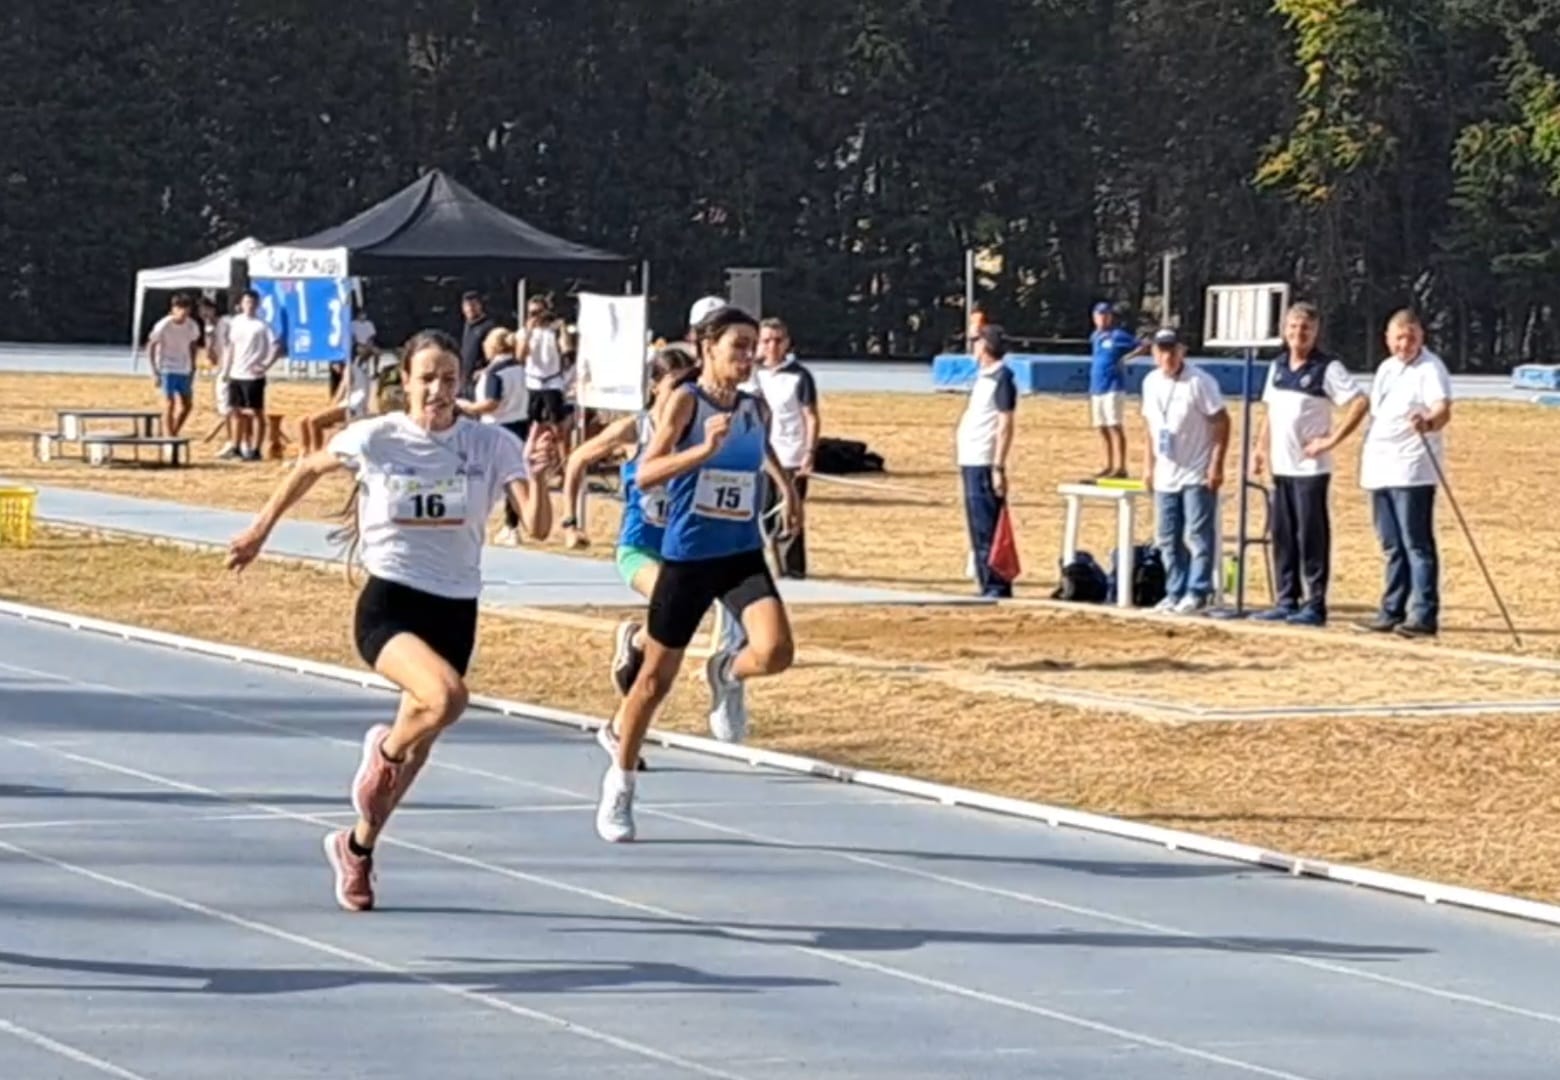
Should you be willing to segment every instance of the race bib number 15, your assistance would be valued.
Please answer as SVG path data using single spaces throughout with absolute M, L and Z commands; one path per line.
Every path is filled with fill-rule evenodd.
M 755 506 L 756 476 L 750 472 L 736 472 L 705 468 L 699 474 L 694 503 L 695 512 L 703 516 L 733 521 L 746 521 L 753 518 Z
M 465 524 L 467 508 L 467 482 L 464 476 L 434 480 L 396 477 L 389 480 L 389 495 L 392 509 L 391 518 L 396 525 L 424 527 L 453 527 Z

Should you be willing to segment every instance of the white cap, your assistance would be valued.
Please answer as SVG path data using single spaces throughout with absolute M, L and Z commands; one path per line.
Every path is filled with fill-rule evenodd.
M 721 297 L 715 296 L 707 296 L 695 302 L 690 310 L 689 319 L 689 328 L 691 329 L 697 326 L 717 311 L 729 306 L 728 301 Z

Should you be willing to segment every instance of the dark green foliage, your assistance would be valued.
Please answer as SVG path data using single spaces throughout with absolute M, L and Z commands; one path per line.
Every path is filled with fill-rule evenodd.
M 675 336 L 691 299 L 720 287 L 725 266 L 772 266 L 784 312 L 808 354 L 932 354 L 963 326 L 963 251 L 982 250 L 981 303 L 1014 332 L 1037 338 L 1081 338 L 1092 299 L 1124 300 L 1147 320 L 1157 317 L 1160 256 L 1176 251 L 1175 314 L 1198 327 L 1202 289 L 1212 281 L 1284 278 L 1327 309 L 1329 340 L 1360 366 L 1376 359 L 1384 318 L 1404 302 L 1424 309 L 1441 352 L 1461 367 L 1496 369 L 1529 359 L 1559 359 L 1553 289 L 1560 258 L 1560 0 L 690 0 L 674 5 L 625 0 L 404 0 L 344 6 L 283 0 L 195 6 L 164 1 L 96 5 L 87 24 L 73 5 L 20 0 L 0 6 L 0 340 L 122 340 L 136 268 L 197 257 L 248 232 L 278 242 L 339 222 L 435 166 L 541 228 L 652 261 L 654 327 Z M 381 281 L 371 284 L 371 311 L 389 338 L 427 322 L 452 323 L 461 287 L 480 286 L 507 312 L 515 282 Z M 531 282 L 561 294 L 582 282 Z

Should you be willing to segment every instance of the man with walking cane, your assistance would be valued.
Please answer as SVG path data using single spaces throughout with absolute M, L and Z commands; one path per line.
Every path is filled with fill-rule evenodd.
M 1448 370 L 1440 358 L 1424 346 L 1425 331 L 1417 315 L 1405 308 L 1394 314 L 1387 325 L 1386 342 L 1390 354 L 1378 367 L 1370 392 L 1370 419 L 1363 442 L 1360 486 L 1371 493 L 1374 522 L 1386 562 L 1384 592 L 1378 614 L 1357 626 L 1367 632 L 1395 633 L 1408 638 L 1434 637 L 1439 631 L 1439 560 L 1434 528 L 1434 503 L 1444 458 L 1442 433 L 1451 419 L 1451 388 Z

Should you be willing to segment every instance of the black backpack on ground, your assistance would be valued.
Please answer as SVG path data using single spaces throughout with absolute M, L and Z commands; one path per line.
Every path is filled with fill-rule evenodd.
M 1089 552 L 1079 550 L 1071 561 L 1062 566 L 1059 584 L 1051 595 L 1051 599 L 1083 603 L 1100 603 L 1105 601 L 1109 594 L 1108 576 Z

